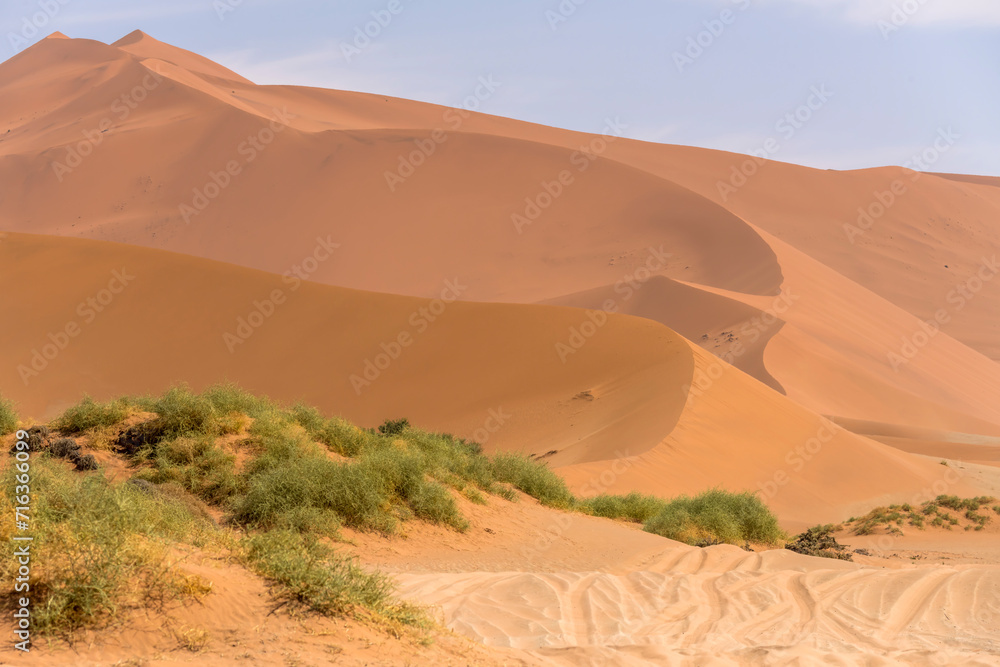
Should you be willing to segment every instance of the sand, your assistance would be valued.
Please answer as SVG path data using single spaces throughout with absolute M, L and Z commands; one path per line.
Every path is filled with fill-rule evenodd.
M 55 34 L 0 65 L 0 231 L 0 301 L 11 325 L 0 328 L 0 391 L 28 417 L 47 420 L 87 394 L 102 398 L 231 380 L 285 402 L 302 401 L 368 426 L 403 415 L 416 425 L 477 440 L 490 452 L 513 450 L 546 460 L 581 495 L 635 490 L 669 496 L 717 487 L 760 492 L 788 530 L 839 520 L 889 502 L 920 502 L 939 493 L 1000 496 L 1000 284 L 998 179 L 884 168 L 827 172 L 717 151 L 628 140 L 615 118 L 591 135 L 383 96 L 288 86 L 260 86 L 209 60 L 135 31 L 112 45 Z M 393 572 L 407 597 L 439 607 L 454 636 L 429 653 L 349 623 L 341 664 L 436 664 L 997 664 L 997 559 L 983 536 L 911 535 L 901 553 L 954 554 L 953 561 L 922 559 L 904 569 L 892 556 L 848 564 L 778 552 L 751 554 L 730 546 L 695 550 L 619 524 L 542 509 L 526 501 L 467 508 L 475 529 L 462 536 L 418 525 L 406 539 L 389 542 L 357 535 L 364 562 Z M 326 659 L 325 642 L 301 637 L 327 631 L 268 615 L 264 585 L 219 564 L 219 589 L 204 611 L 182 611 L 176 623 L 210 624 L 215 639 L 205 654 L 173 654 L 176 640 L 148 628 L 73 655 L 74 664 L 104 664 L 141 654 L 156 664 L 230 664 L 239 654 L 221 638 L 234 631 L 240 646 L 267 636 L 304 646 L 294 660 Z M 927 143 L 947 151 L 951 134 L 944 128 Z M 249 652 L 265 664 L 278 658 L 255 645 Z M 539 551 L 540 530 L 556 531 Z

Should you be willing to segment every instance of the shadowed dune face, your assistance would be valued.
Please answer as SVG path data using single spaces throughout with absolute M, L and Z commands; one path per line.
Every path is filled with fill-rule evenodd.
M 123 394 L 157 393 L 182 380 L 198 389 L 226 379 L 285 402 L 302 401 L 370 426 L 403 415 L 419 426 L 477 440 L 491 450 L 514 450 L 545 457 L 584 496 L 601 489 L 676 493 L 723 485 L 737 490 L 775 487 L 768 501 L 789 521 L 824 520 L 844 508 L 884 499 L 887 492 L 910 496 L 937 480 L 942 467 L 839 429 L 652 320 L 556 306 L 461 303 L 454 300 L 462 279 L 443 277 L 437 300 L 428 300 L 336 288 L 162 251 L 89 240 L 8 234 L 0 244 L 5 311 L 18 314 L 17 325 L 0 332 L 0 385 L 28 416 L 51 417 L 88 392 L 101 399 Z M 820 447 L 799 470 L 788 457 L 825 434 Z M 777 471 L 787 473 L 781 484 L 771 484 Z
M 453 293 L 460 280 L 443 276 L 438 299 L 432 301 L 328 287 L 181 255 L 102 242 L 9 234 L 0 245 L 5 312 L 18 313 L 18 325 L 0 333 L 4 358 L 0 383 L 27 416 L 51 417 L 87 393 L 103 398 L 124 394 L 158 393 L 173 383 L 188 382 L 196 389 L 227 379 L 284 402 L 302 401 L 373 427 L 386 418 L 405 416 L 420 426 L 482 441 L 489 446 L 542 454 L 549 450 L 572 448 L 576 460 L 609 459 L 624 446 L 638 452 L 656 445 L 674 426 L 686 401 L 682 386 L 690 381 L 694 362 L 688 344 L 669 329 L 642 319 L 611 316 L 598 329 L 585 313 L 569 308 L 457 303 Z M 596 332 L 573 348 L 573 330 L 589 331 L 592 324 Z M 596 401 L 576 398 L 585 391 Z

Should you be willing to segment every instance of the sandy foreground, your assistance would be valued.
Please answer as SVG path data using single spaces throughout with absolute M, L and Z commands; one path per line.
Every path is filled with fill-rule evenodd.
M 733 187 L 746 156 L 627 140 L 611 118 L 601 134 L 588 135 L 383 96 L 284 86 L 259 86 L 220 65 L 136 32 L 111 45 L 54 35 L 0 65 L 0 286 L 0 303 L 17 324 L 0 328 L 0 389 L 29 418 L 49 420 L 88 393 L 97 398 L 159 392 L 181 381 L 198 390 L 225 379 L 287 403 L 302 401 L 369 427 L 404 414 L 416 425 L 545 459 L 581 496 L 634 491 L 670 496 L 713 488 L 759 491 L 790 532 L 864 513 L 879 504 L 926 501 L 940 494 L 1000 496 L 1000 271 L 1000 180 L 885 168 L 836 173 L 767 161 Z M 0 647 L 0 665 L 996 665 L 1000 663 L 1000 539 L 995 525 L 980 533 L 907 530 L 903 537 L 838 535 L 859 554 L 853 563 L 730 546 L 691 548 L 615 522 L 542 508 L 527 498 L 461 507 L 473 525 L 466 535 L 415 523 L 401 539 L 348 533 L 344 550 L 395 576 L 402 596 L 437 609 L 442 626 L 429 645 L 356 622 L 319 619 L 278 607 L 264 582 L 209 553 L 185 553 L 185 567 L 214 583 L 204 603 L 130 621 L 128 625 L 21 656 Z M 413 150 L 435 149 L 411 170 Z M 888 190 L 895 199 L 873 215 Z

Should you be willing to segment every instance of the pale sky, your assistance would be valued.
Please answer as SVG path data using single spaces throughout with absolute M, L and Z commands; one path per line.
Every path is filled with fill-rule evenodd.
M 479 77 L 491 77 L 502 85 L 481 107 L 483 112 L 584 131 L 601 131 L 606 117 L 620 117 L 630 138 L 748 152 L 759 150 L 769 138 L 777 138 L 782 149 L 773 158 L 821 168 L 850 169 L 903 163 L 932 145 L 942 129 L 959 137 L 932 170 L 1000 175 L 1000 0 L 502 0 L 473 2 L 453 0 L 180 0 L 171 3 L 131 0 L 6 0 L 0 9 L 4 59 L 52 31 L 111 42 L 138 28 L 161 40 L 200 53 L 261 84 L 289 83 L 377 93 L 455 106 L 475 90 Z

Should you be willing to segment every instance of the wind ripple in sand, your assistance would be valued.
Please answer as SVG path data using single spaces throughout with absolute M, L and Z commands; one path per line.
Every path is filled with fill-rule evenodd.
M 780 552 L 752 556 L 728 547 L 672 553 L 647 570 L 623 574 L 596 572 L 532 572 L 408 574 L 398 575 L 403 596 L 441 608 L 451 629 L 489 645 L 525 650 L 551 664 L 596 665 L 739 665 L 743 664 L 930 665 L 1000 665 L 1000 567 L 926 567 L 907 569 L 880 569 L 804 558 Z

